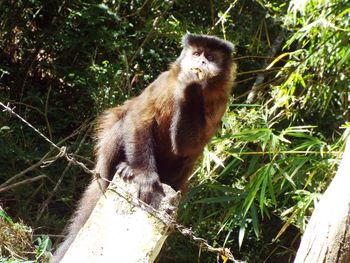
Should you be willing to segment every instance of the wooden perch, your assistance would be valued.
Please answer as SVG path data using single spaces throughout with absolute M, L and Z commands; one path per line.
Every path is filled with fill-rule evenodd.
M 349 138 L 338 170 L 334 178 L 315 209 L 305 231 L 299 248 L 294 263 L 318 263 L 322 262 L 333 263 L 346 263 L 350 262 L 350 140 Z
M 100 199 L 87 222 L 79 232 L 76 238 L 66 253 L 61 263 L 81 262 L 87 263 L 92 262 L 116 262 L 120 263 L 139 262 L 153 262 L 156 258 L 171 228 L 171 224 L 165 222 L 151 212 L 146 211 L 147 208 L 142 208 L 135 196 L 137 196 L 137 190 L 135 185 L 131 183 L 126 183 L 116 175 L 113 180 L 114 184 L 111 185 L 106 192 Z M 163 185 L 165 196 L 159 194 L 152 205 L 158 210 L 157 215 L 171 214 L 175 218 L 175 211 L 179 201 L 179 196 L 169 185 Z

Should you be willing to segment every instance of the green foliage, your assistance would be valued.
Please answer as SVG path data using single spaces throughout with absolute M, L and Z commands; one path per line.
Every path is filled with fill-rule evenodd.
M 9 215 L 0 207 L 0 262 L 4 263 L 25 262 L 29 263 L 44 262 L 48 262 L 49 256 L 50 256 L 51 242 L 48 236 L 38 236 L 34 242 L 32 239 L 32 229 L 22 223 L 15 223 Z
M 198 236 L 205 238 L 213 245 L 229 247 L 235 256 L 251 262 L 291 262 L 300 236 L 316 203 L 334 175 L 349 129 L 349 73 L 350 5 L 348 1 L 335 0 L 281 1 L 164 1 L 96 1 L 45 1 L 41 0 L 21 1 L 8 0 L 0 2 L 0 101 L 11 104 L 19 114 L 60 146 L 65 146 L 79 160 L 93 168 L 93 119 L 102 110 L 136 95 L 174 60 L 180 50 L 181 37 L 186 31 L 216 35 L 232 41 L 236 48 L 235 55 L 239 70 L 237 81 L 228 110 L 217 135 L 207 147 L 191 181 L 191 186 L 183 199 L 179 219 L 181 223 L 192 226 Z M 34 131 L 4 112 L 0 117 L 0 156 L 2 169 L 0 173 L 0 188 L 9 187 L 1 193 L 1 204 L 16 218 L 23 218 L 28 225 L 40 227 L 39 233 L 59 234 L 74 208 L 74 204 L 89 178 L 77 167 L 56 158 L 57 152 Z M 214 262 L 217 256 L 203 251 L 188 239 L 175 234 L 167 243 L 167 247 L 162 252 L 161 262 Z M 35 261 L 42 259 L 51 248 L 50 240 L 42 236 L 36 240 Z M 258 93 L 253 104 L 247 103 L 247 96 L 257 83 Z M 44 179 L 16 186 L 12 185 L 44 174 Z M 10 225 L 15 223 L 0 209 L 0 220 Z M 280 36 L 285 37 L 280 47 L 274 45 Z M 18 262 L 8 258 L 6 262 Z

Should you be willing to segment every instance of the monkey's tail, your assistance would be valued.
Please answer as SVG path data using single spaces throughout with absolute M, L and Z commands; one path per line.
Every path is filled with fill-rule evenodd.
M 56 263 L 60 262 L 75 239 L 78 233 L 88 219 L 96 205 L 99 199 L 108 186 L 108 180 L 111 180 L 114 174 L 116 164 L 119 163 L 122 155 L 122 146 L 123 142 L 122 137 L 122 121 L 117 121 L 113 126 L 101 133 L 103 136 L 98 138 L 97 150 L 96 154 L 97 160 L 95 171 L 102 178 L 94 179 L 87 188 L 78 204 L 77 209 L 72 218 L 71 223 L 68 228 L 68 234 L 66 238 L 56 251 L 53 257 L 50 261 L 50 263 Z
M 68 234 L 63 242 L 59 247 L 54 254 L 53 258 L 50 261 L 50 263 L 56 263 L 60 262 L 63 257 L 76 237 L 76 236 L 81 228 L 85 223 L 88 219 L 97 202 L 102 195 L 100 187 L 105 188 L 107 187 L 106 181 L 100 180 L 93 180 L 87 188 L 78 204 L 78 208 L 74 214 L 73 219 L 72 217 L 72 222 L 68 228 Z

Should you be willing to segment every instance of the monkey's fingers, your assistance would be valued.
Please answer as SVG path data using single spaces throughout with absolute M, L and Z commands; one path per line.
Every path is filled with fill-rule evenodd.
M 163 188 L 156 186 L 157 190 L 154 188 L 146 189 L 142 189 L 140 186 L 138 193 L 138 198 L 142 200 L 144 202 L 148 204 L 151 204 L 155 197 L 160 193 L 165 196 Z
M 138 194 L 138 198 L 142 200 L 144 202 L 148 204 L 151 204 L 153 196 L 153 193 L 150 191 L 148 191 L 144 189 L 139 188 Z
M 191 71 L 197 75 L 199 80 L 203 80 L 205 76 L 205 74 L 203 70 L 199 68 L 191 68 Z
M 134 178 L 134 174 L 132 169 L 126 162 L 122 162 L 118 164 L 116 168 L 116 173 L 124 180 L 130 181 L 130 180 Z
M 142 180 L 138 180 L 139 187 L 138 192 L 138 197 L 143 201 L 148 204 L 150 204 L 155 196 L 159 194 L 165 195 L 164 190 L 161 183 L 158 178 L 156 178 L 149 174 L 149 177 L 146 177 Z M 146 180 L 144 179 L 147 178 Z

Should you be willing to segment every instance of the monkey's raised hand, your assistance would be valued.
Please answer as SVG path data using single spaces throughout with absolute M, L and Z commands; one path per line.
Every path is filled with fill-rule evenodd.
M 196 83 L 201 85 L 205 85 L 206 75 L 205 71 L 197 67 L 194 67 L 188 70 L 183 70 L 179 73 L 178 77 L 179 83 L 183 84 L 185 86 Z
M 203 79 L 207 76 L 206 75 L 203 69 L 202 69 L 198 67 L 194 67 L 192 68 L 191 69 L 192 73 L 193 72 L 198 76 L 199 80 L 205 80 Z

